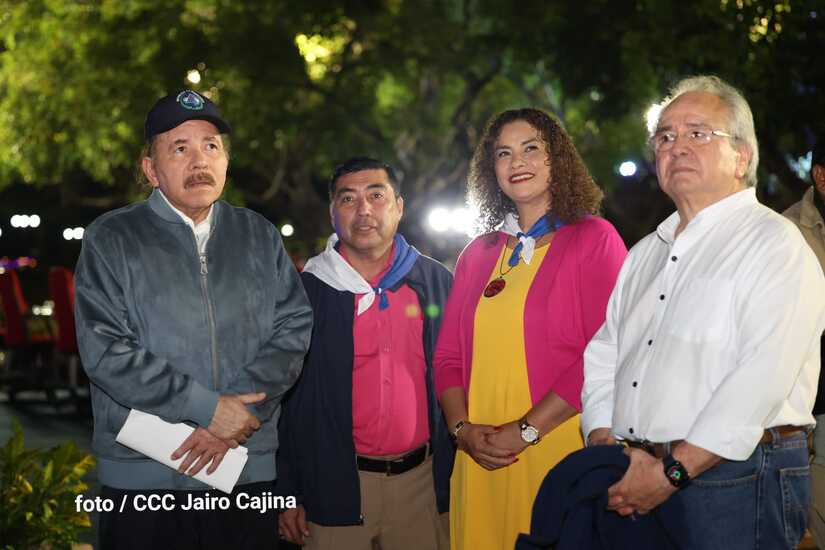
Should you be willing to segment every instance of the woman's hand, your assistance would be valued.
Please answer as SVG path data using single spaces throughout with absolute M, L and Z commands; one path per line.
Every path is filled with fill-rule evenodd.
M 528 445 L 521 437 L 521 432 L 518 421 L 512 421 L 501 426 L 493 433 L 487 436 L 488 443 L 501 450 L 506 451 L 515 456 L 525 450 Z
M 507 466 L 518 460 L 514 453 L 491 444 L 488 440 L 489 436 L 496 433 L 500 429 L 490 425 L 466 423 L 457 434 L 457 442 L 459 449 L 467 453 L 482 467 L 489 470 L 493 470 Z

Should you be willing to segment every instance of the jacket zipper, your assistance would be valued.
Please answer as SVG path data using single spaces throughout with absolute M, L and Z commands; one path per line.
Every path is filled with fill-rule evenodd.
M 213 377 L 213 389 L 217 391 L 219 386 L 218 356 L 217 352 L 216 331 L 214 310 L 209 293 L 208 286 L 208 277 L 207 254 L 199 254 L 202 292 L 206 303 L 207 314 L 211 346 L 212 365 Z

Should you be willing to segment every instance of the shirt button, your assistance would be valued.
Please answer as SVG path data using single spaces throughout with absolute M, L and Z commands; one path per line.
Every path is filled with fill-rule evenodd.
M 672 256 L 671 259 L 671 261 L 676 262 L 677 260 L 677 256 Z
M 651 340 L 648 340 L 647 345 L 650 346 L 651 346 L 653 342 L 652 338 Z
M 635 381 L 632 384 L 632 385 L 634 388 L 637 387 L 638 383 L 639 382 Z
M 660 300 L 664 300 L 665 299 L 665 295 L 663 294 L 662 293 L 659 297 Z
M 631 428 L 629 428 L 629 432 L 630 434 L 634 434 L 634 430 L 631 426 Z

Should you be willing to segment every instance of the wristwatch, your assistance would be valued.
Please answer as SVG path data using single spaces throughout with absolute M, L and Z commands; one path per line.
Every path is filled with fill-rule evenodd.
M 520 435 L 522 440 L 527 444 L 534 445 L 538 443 L 540 439 L 539 430 L 528 422 L 525 415 L 519 422 Z
M 663 460 L 664 473 L 668 480 L 675 488 L 680 489 L 689 484 L 691 480 L 690 476 L 684 466 L 671 455 L 673 454 L 668 454 Z

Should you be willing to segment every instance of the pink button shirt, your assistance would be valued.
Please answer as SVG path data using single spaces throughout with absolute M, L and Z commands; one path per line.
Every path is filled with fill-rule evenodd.
M 401 285 L 396 292 L 388 292 L 389 308 L 380 311 L 378 297 L 369 309 L 353 320 L 354 353 L 352 394 L 353 437 L 357 454 L 380 456 L 404 453 L 424 445 L 429 438 L 425 375 L 426 367 L 423 346 L 423 317 L 417 295 L 406 285 Z M 369 282 L 374 287 L 389 268 L 388 264 L 384 271 Z M 357 301 L 361 296 L 355 296 L 357 312 Z

